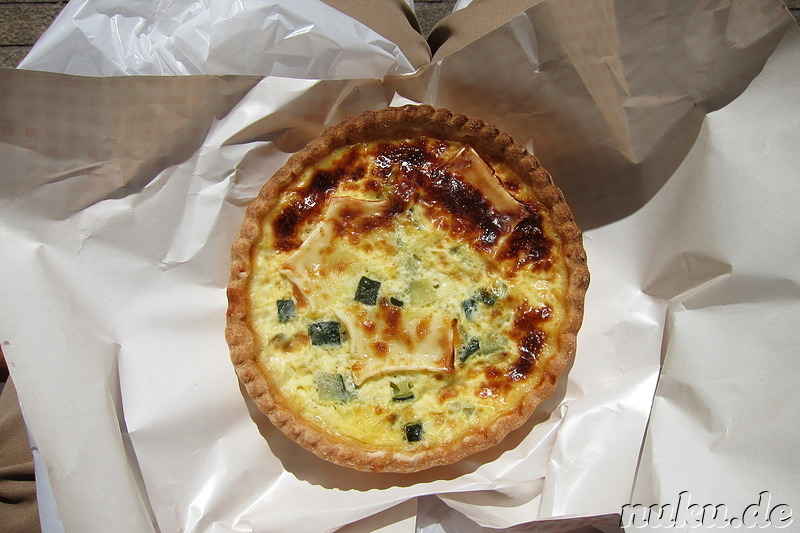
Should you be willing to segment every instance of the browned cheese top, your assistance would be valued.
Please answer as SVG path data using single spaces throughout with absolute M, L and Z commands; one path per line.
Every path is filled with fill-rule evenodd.
M 285 191 L 264 221 L 262 240 L 253 253 L 255 267 L 250 284 L 254 330 L 262 345 L 261 365 L 285 401 L 329 433 L 379 447 L 438 446 L 483 429 L 516 410 L 529 392 L 544 381 L 553 381 L 546 362 L 558 351 L 557 332 L 565 316 L 563 304 L 568 284 L 561 245 L 533 188 L 503 164 L 481 156 L 470 145 L 422 137 L 354 145 L 340 149 L 307 170 Z

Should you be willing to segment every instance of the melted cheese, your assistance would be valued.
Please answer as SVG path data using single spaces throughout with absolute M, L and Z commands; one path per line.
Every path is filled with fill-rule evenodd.
M 453 172 L 465 182 L 480 190 L 489 203 L 495 207 L 499 212 L 507 216 L 515 223 L 522 219 L 525 213 L 522 206 L 503 186 L 489 165 L 470 147 L 464 147 L 447 161 Z
M 351 306 L 338 314 L 347 328 L 350 338 L 351 369 L 356 385 L 360 385 L 367 379 L 374 376 L 409 371 L 431 371 L 452 372 L 454 360 L 454 336 L 457 320 L 439 314 L 429 313 L 419 318 L 385 302 L 381 302 L 375 310 L 368 311 Z M 390 315 L 396 315 L 394 325 Z
M 421 313 L 414 306 L 408 310 L 390 303 L 386 295 L 375 305 L 368 305 L 354 300 L 358 284 L 365 271 L 365 265 L 353 259 L 369 255 L 371 264 L 386 265 L 398 255 L 398 248 L 386 240 L 393 235 L 408 237 L 402 224 L 395 224 L 383 231 L 376 231 L 382 224 L 385 212 L 389 209 L 388 202 L 362 200 L 348 197 L 333 197 L 321 222 L 296 252 L 292 253 L 283 264 L 282 272 L 300 291 L 312 310 L 326 310 L 340 319 L 347 331 L 350 341 L 351 369 L 356 385 L 361 385 L 365 379 L 378 375 L 404 371 L 453 371 L 453 364 L 455 319 L 433 312 Z M 380 247 L 372 239 L 364 238 L 367 233 L 379 233 Z
M 407 149 L 402 141 L 341 149 L 308 171 L 265 221 L 264 237 L 253 254 L 254 267 L 250 282 L 251 321 L 262 346 L 260 364 L 284 401 L 323 430 L 376 447 L 409 448 L 446 444 L 490 426 L 505 414 L 513 412 L 529 390 L 548 378 L 544 364 L 559 348 L 552 342 L 565 315 L 561 307 L 568 277 L 555 240 L 546 270 L 515 261 L 511 275 L 498 256 L 513 229 L 525 216 L 525 208 L 500 185 L 499 171 L 482 160 L 469 146 L 429 140 L 423 148 L 431 157 L 422 163 L 432 172 L 445 172 L 455 183 L 478 189 L 493 209 L 500 233 L 496 244 L 487 251 L 464 239 L 466 221 L 448 213 L 423 195 L 414 196 L 402 210 L 387 217 L 397 193 L 397 180 L 414 170 L 389 152 Z M 345 164 L 353 166 L 352 179 L 342 179 L 326 201 L 324 210 L 297 229 L 303 243 L 289 252 L 277 251 L 271 224 L 292 202 L 302 202 L 316 173 L 340 171 Z M 536 316 L 535 309 L 551 309 L 540 325 L 543 341 L 527 374 L 521 371 L 520 317 Z M 311 323 L 335 320 L 342 325 L 341 345 L 314 346 L 307 335 Z M 340 401 L 322 398 L 316 382 L 321 374 L 340 374 L 345 390 Z M 381 282 L 375 306 L 353 299 L 362 276 Z M 277 319 L 276 300 L 291 299 L 297 304 L 297 317 L 282 323 Z M 404 426 L 422 424 L 422 440 L 406 442 Z M 395 392 L 400 385 L 407 386 L 414 396 L 398 402 Z M 479 346 L 462 361 L 462 357 L 474 338 Z M 518 194 L 526 199 L 536 196 L 524 188 Z M 544 219 L 541 230 L 547 235 L 553 235 Z M 391 305 L 392 298 L 404 305 Z
M 338 235 L 343 230 L 337 228 L 345 217 L 365 222 L 377 218 L 384 209 L 386 202 L 362 200 L 346 197 L 333 197 L 323 219 L 300 247 L 283 261 L 281 272 L 298 287 L 313 309 L 334 309 L 344 302 L 352 299 L 360 278 L 364 272 L 364 265 L 354 261 L 358 254 L 370 251 L 372 245 L 360 239 L 355 235 Z M 396 252 L 396 248 L 384 240 L 383 260 L 389 255 Z

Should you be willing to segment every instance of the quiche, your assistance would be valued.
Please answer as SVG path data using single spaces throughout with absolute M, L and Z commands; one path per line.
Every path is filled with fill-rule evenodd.
M 575 351 L 589 276 L 580 232 L 561 193 L 539 161 L 505 133 L 477 119 L 427 106 L 407 106 L 363 113 L 329 129 L 294 155 L 265 185 L 247 209 L 240 233 L 232 248 L 226 335 L 236 373 L 255 403 L 284 434 L 325 460 L 359 470 L 378 472 L 413 472 L 454 462 L 496 444 L 528 419 L 539 403 L 553 392 L 558 378 Z

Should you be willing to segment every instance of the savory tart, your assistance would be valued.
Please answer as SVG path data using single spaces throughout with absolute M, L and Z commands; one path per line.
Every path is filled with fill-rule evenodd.
M 495 444 L 528 419 L 539 403 L 553 392 L 558 377 L 574 353 L 589 278 L 581 234 L 561 194 L 536 158 L 505 134 L 479 120 L 427 106 L 406 106 L 361 114 L 331 128 L 296 154 L 267 182 L 247 210 L 240 234 L 233 247 L 226 335 L 237 374 L 256 404 L 286 435 L 324 459 L 362 471 L 411 472 L 450 463 Z

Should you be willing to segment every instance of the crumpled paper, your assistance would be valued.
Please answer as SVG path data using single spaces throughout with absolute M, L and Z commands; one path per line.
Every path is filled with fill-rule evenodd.
M 85 1 L 69 2 L 20 64 L 19 68 L 92 76 L 149 75 L 251 75 L 317 79 L 381 78 L 385 76 L 412 73 L 415 69 L 396 45 L 366 26 L 321 2 L 312 0 L 266 1 L 243 0 L 239 2 L 179 0 L 120 2 L 113 0 Z
M 743 364 L 762 346 L 775 359 L 792 344 L 790 327 L 763 344 L 755 333 L 775 326 L 729 327 L 750 314 L 740 306 L 755 303 L 761 313 L 796 312 L 794 249 L 777 246 L 765 227 L 790 227 L 791 169 L 796 162 L 786 148 L 792 122 L 775 105 L 776 82 L 791 87 L 784 65 L 799 52 L 796 29 L 776 2 L 749 5 L 697 4 L 676 9 L 630 2 L 542 2 L 476 43 L 415 74 L 377 79 L 314 79 L 310 77 L 242 77 L 84 78 L 44 73 L 0 72 L 7 97 L 1 105 L 0 156 L 7 171 L 0 182 L 1 295 L 0 334 L 37 452 L 46 465 L 65 530 L 118 530 L 121 516 L 132 531 L 310 531 L 445 528 L 470 522 L 476 528 L 566 529 L 616 513 L 634 496 L 664 501 L 682 480 L 707 483 L 691 476 L 692 462 L 675 468 L 685 444 L 726 472 L 740 447 L 718 455 L 719 447 L 746 444 L 743 436 L 728 437 L 744 389 L 750 406 L 774 403 L 772 395 L 747 388 L 749 373 L 738 373 L 718 384 L 730 411 L 705 386 L 733 350 Z M 429 103 L 476 115 L 499 125 L 534 150 L 554 176 L 583 227 L 592 279 L 577 357 L 556 392 L 530 422 L 497 447 L 455 465 L 410 476 L 378 476 L 346 471 L 308 455 L 269 425 L 238 386 L 223 338 L 228 252 L 248 201 L 290 154 L 327 127 L 362 110 L 410 102 Z M 761 184 L 757 225 L 742 214 Z M 770 471 L 776 490 L 792 486 L 790 473 Z M 745 165 L 739 156 L 755 143 L 759 155 Z M 775 379 L 773 368 L 762 362 L 760 379 Z M 706 364 L 688 373 L 684 361 Z M 637 473 L 647 421 L 650 429 Z M 746 473 L 748 463 L 739 461 L 734 471 Z M 773 105 L 758 105 L 765 92 Z M 650 419 L 659 372 L 662 376 Z

